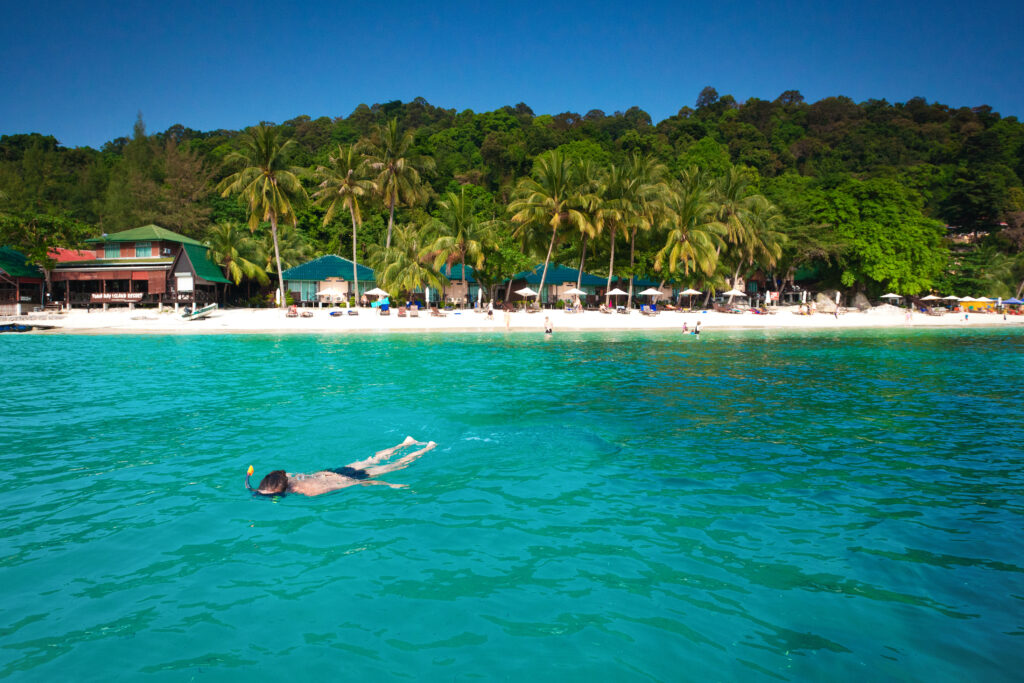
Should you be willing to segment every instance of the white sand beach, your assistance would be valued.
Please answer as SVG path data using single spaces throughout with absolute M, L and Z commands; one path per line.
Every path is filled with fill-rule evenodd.
M 465 311 L 448 311 L 444 317 L 434 317 L 427 311 L 420 311 L 418 317 L 399 317 L 395 308 L 386 316 L 380 316 L 376 309 L 360 309 L 359 315 L 330 316 L 328 308 L 310 308 L 311 317 L 288 318 L 280 309 L 225 309 L 216 311 L 206 319 L 189 321 L 172 312 L 158 313 L 152 309 L 92 311 L 79 310 L 58 314 L 21 316 L 17 322 L 37 326 L 33 334 L 73 333 L 80 334 L 252 334 L 315 333 L 320 334 L 434 332 L 476 332 L 499 331 L 506 328 L 506 313 L 497 310 L 489 320 L 485 312 Z M 663 311 L 653 316 L 644 315 L 637 309 L 628 314 L 595 312 L 570 313 L 560 310 L 508 313 L 508 330 L 514 332 L 543 330 L 545 317 L 549 317 L 555 332 L 577 330 L 681 330 L 684 322 L 691 330 L 699 320 L 702 330 L 749 329 L 812 329 L 941 327 L 1024 326 L 1024 316 L 983 313 L 932 315 L 915 313 L 908 317 L 905 310 L 884 304 L 864 312 L 845 312 L 837 317 L 830 313 L 799 316 L 797 307 L 781 307 L 772 315 L 748 313 L 732 314 L 709 311 Z

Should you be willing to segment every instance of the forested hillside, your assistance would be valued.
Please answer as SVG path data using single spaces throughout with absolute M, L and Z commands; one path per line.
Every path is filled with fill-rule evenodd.
M 932 289 L 990 296 L 1019 294 L 1024 277 L 1024 126 L 985 107 L 957 109 L 916 98 L 904 103 L 834 97 L 808 104 L 797 91 L 787 91 L 773 101 L 750 100 L 742 104 L 705 87 L 695 104 L 658 123 L 642 110 L 535 115 L 525 103 L 483 113 L 438 108 L 422 100 L 359 106 L 348 116 L 295 119 L 246 131 L 196 131 L 179 125 L 154 134 L 146 131 L 141 114 L 130 137 L 114 139 L 100 149 L 64 147 L 43 132 L 0 136 L 0 226 L 3 242 L 27 249 L 34 244 L 74 246 L 79 238 L 152 223 L 210 242 L 229 240 L 218 253 L 257 267 L 232 277 L 264 280 L 276 270 L 267 212 L 244 203 L 245 192 L 225 181 L 253 160 L 246 147 L 260 132 L 273 134 L 281 166 L 302 184 L 285 198 L 294 213 L 276 211 L 283 268 L 320 253 L 340 253 L 356 260 L 397 272 L 396 286 L 435 281 L 441 264 L 466 261 L 492 282 L 545 259 L 575 266 L 585 254 L 587 272 L 643 275 L 701 287 L 722 287 L 729 278 L 761 271 L 778 280 L 792 279 L 796 271 L 814 269 L 824 285 L 875 292 L 883 288 L 914 294 Z M 396 158 L 404 164 L 388 176 L 388 162 Z

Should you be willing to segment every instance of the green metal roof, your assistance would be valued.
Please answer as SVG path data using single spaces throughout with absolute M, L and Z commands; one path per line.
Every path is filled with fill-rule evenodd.
M 89 239 L 85 242 L 94 243 L 119 242 L 154 241 L 164 241 L 184 244 L 201 245 L 201 242 L 164 228 L 154 224 L 150 224 L 145 226 L 106 235 L 102 237 Z
M 198 277 L 206 281 L 219 283 L 234 284 L 224 277 L 220 268 L 210 260 L 208 250 L 205 246 L 188 243 L 183 243 L 183 249 L 189 258 Z
M 296 281 L 323 281 L 329 278 L 338 278 L 349 282 L 352 278 L 352 261 L 335 255 L 326 255 L 301 265 L 285 270 L 282 274 L 283 280 Z M 357 276 L 361 282 L 376 281 L 375 274 L 372 269 L 361 264 L 357 264 Z
M 451 281 L 461 281 L 463 278 L 463 267 L 461 263 L 455 264 L 449 269 L 447 265 L 442 266 L 439 272 Z M 476 283 L 475 273 L 472 266 L 467 265 L 465 268 L 466 276 L 467 283 Z
M 566 282 L 576 283 L 580 270 L 555 264 L 549 264 L 545 284 L 558 284 Z M 539 285 L 545 264 L 541 263 L 532 270 L 519 273 L 512 277 L 513 281 L 525 280 L 529 284 L 535 284 Z M 607 284 L 607 280 L 584 272 L 580 284 L 586 286 L 601 286 Z
M 41 270 L 36 266 L 27 263 L 27 257 L 20 252 L 8 247 L 0 247 L 0 271 L 11 277 L 43 278 Z
M 634 287 L 641 287 L 645 288 L 650 287 L 657 287 L 661 284 L 659 282 L 638 276 L 632 278 Z M 617 277 L 613 277 L 613 287 L 617 286 L 621 288 L 628 287 L 630 280 L 615 276 Z

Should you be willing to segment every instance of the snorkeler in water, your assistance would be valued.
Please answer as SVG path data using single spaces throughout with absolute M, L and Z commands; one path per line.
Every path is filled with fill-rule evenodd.
M 405 468 L 424 453 L 436 447 L 436 442 L 419 442 L 409 436 L 400 444 L 378 452 L 366 460 L 354 462 L 344 467 L 328 470 L 317 471 L 311 474 L 296 474 L 288 473 L 283 470 L 275 470 L 265 476 L 256 489 L 251 488 L 249 478 L 254 471 L 251 465 L 248 470 L 245 483 L 246 487 L 255 494 L 267 496 L 282 495 L 286 493 L 294 493 L 309 496 L 314 496 L 356 485 L 385 485 L 394 488 L 402 488 L 406 486 L 372 479 L 375 476 Z M 424 447 L 409 453 L 392 463 L 380 465 L 400 450 L 415 445 Z

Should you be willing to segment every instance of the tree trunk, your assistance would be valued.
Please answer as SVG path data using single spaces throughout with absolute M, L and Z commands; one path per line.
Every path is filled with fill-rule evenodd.
M 350 214 L 352 222 L 352 237 L 353 241 L 352 248 L 353 260 L 352 258 L 353 268 L 354 297 L 357 304 L 359 299 L 358 284 L 357 261 L 357 225 L 354 211 L 354 207 L 350 205 Z
M 1020 299 L 1021 296 L 1024 291 L 1024 280 L 1022 280 L 1022 281 L 1019 285 L 1016 291 L 1015 298 Z
M 538 306 L 540 305 L 541 298 L 544 292 L 544 287 L 546 278 L 546 274 L 551 256 L 553 252 L 553 248 L 557 235 L 557 227 L 552 232 L 552 236 L 545 261 L 544 267 L 537 297 Z
M 271 212 L 270 219 L 271 217 L 272 236 L 274 245 L 277 273 L 279 282 L 280 300 L 280 308 L 286 308 L 286 304 L 283 280 L 283 275 L 279 251 L 278 235 L 277 228 L 276 212 Z
M 739 273 L 741 268 L 741 263 L 735 269 L 733 278 L 731 284 L 731 289 L 737 289 L 737 285 Z M 728 302 L 731 306 L 734 296 L 730 295 Z
M 615 232 L 614 228 L 611 232 L 611 246 L 610 253 L 611 251 L 609 266 L 609 273 L 606 286 L 606 301 L 605 306 L 610 307 L 610 296 L 607 292 L 611 290 L 611 285 L 613 273 L 615 245 Z
M 392 231 L 394 222 L 395 200 L 394 195 L 388 198 L 390 203 L 389 216 L 388 229 L 386 241 L 386 248 L 389 248 L 391 243 Z
M 577 283 L 575 288 L 580 289 L 581 287 L 582 275 L 585 261 L 586 243 L 586 237 L 585 233 L 582 237 L 582 247 L 580 264 Z
M 630 280 L 627 305 L 628 309 L 632 310 L 633 302 L 633 285 L 635 278 L 633 271 L 634 267 L 635 242 L 637 231 L 635 226 L 632 231 L 630 244 L 631 248 L 630 253 Z

